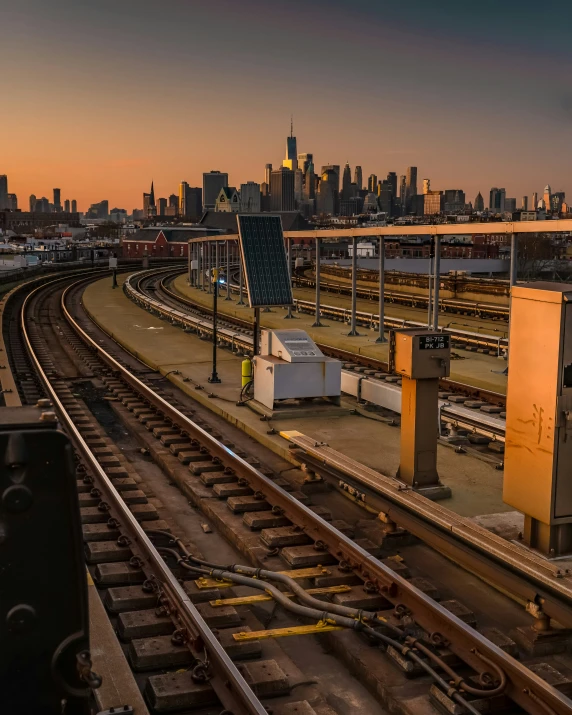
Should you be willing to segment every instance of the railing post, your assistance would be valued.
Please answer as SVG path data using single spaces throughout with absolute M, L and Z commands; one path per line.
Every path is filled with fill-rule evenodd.
M 356 328 L 357 295 L 357 237 L 352 237 L 352 285 L 351 308 L 351 328 L 348 334 L 350 336 L 358 336 L 359 334 Z
M 315 282 L 315 321 L 311 327 L 323 327 L 320 320 L 321 308 L 321 297 L 320 293 L 321 289 L 321 260 L 320 239 L 316 237 L 316 259 Z
M 230 259 L 230 250 L 231 244 L 230 240 L 226 240 L 226 274 L 227 292 L 225 300 L 230 302 L 231 298 L 231 291 L 230 264 L 231 266 Z
M 385 266 L 385 255 L 384 237 L 380 235 L 379 240 L 379 317 L 379 335 L 376 341 L 378 343 L 383 343 L 387 342 L 384 335 L 384 300 L 385 280 L 384 276 Z
M 292 238 L 287 238 L 287 252 L 288 272 L 291 288 L 292 286 Z M 287 308 L 287 313 L 284 319 L 293 319 L 292 310 L 292 306 L 288 305 Z
M 438 331 L 439 307 L 440 276 L 440 262 L 441 242 L 441 238 L 438 234 L 435 238 L 435 247 L 433 293 L 434 293 L 433 312 L 433 330 Z

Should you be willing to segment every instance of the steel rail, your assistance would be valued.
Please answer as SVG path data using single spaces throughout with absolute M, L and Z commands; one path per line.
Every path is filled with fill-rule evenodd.
M 506 395 L 444 378 L 440 380 L 440 386 L 443 390 L 454 391 L 474 397 L 480 398 L 495 404 L 504 405 L 506 401 Z M 382 371 L 388 371 L 388 362 L 355 353 L 322 343 L 316 343 L 322 352 L 331 357 L 336 357 L 347 362 L 357 361 L 361 364 Z M 172 299 L 184 305 L 195 308 L 199 311 L 209 313 L 209 309 L 176 293 L 168 288 L 165 283 L 171 276 L 167 276 L 161 280 L 161 288 Z M 251 330 L 252 326 L 250 322 L 231 316 L 224 316 L 225 321 Z M 146 276 L 141 276 L 141 281 Z
M 400 481 L 357 463 L 324 445 L 317 445 L 311 438 L 296 432 L 280 433 L 294 445 L 293 455 L 299 463 L 305 464 L 318 474 L 344 489 L 346 484 L 353 490 L 356 500 L 374 511 L 383 512 L 395 523 L 495 587 L 508 592 L 522 604 L 533 603 L 540 605 L 545 614 L 567 628 L 572 628 L 572 586 L 570 576 L 564 574 L 558 566 L 527 550 L 502 538 L 404 486 Z
M 167 419 L 208 451 L 214 459 L 232 469 L 238 477 L 244 478 L 254 492 L 258 493 L 292 522 L 304 528 L 310 539 L 322 543 L 336 559 L 348 562 L 364 579 L 373 583 L 381 594 L 391 602 L 405 608 L 416 622 L 430 634 L 440 634 L 448 643 L 451 650 L 477 673 L 488 674 L 487 660 L 493 663 L 505 673 L 508 679 L 506 694 L 531 715 L 546 715 L 546 704 L 558 715 L 571 715 L 572 701 L 541 678 L 396 573 L 288 493 L 170 404 L 123 366 L 82 329 L 67 310 L 64 293 L 61 298 L 64 317 L 79 337 L 97 353 L 103 361 Z
M 209 681 L 224 707 L 232 712 L 247 715 L 266 715 L 267 711 L 214 635 L 186 593 L 117 491 L 95 457 L 60 400 L 43 369 L 40 360 L 36 354 L 27 330 L 26 316 L 29 303 L 38 291 L 48 286 L 43 285 L 29 293 L 21 308 L 20 323 L 24 342 L 33 365 L 45 388 L 62 424 L 80 455 L 95 475 L 110 504 L 121 517 L 121 522 L 127 529 L 130 540 L 139 547 L 146 565 L 156 576 L 171 608 L 175 612 L 182 627 L 186 629 L 190 637 L 187 644 L 194 657 L 198 659 L 206 652 L 213 665 L 214 672 Z M 63 290 L 61 304 L 66 318 L 75 330 L 76 326 L 65 306 L 65 297 L 69 291 L 85 280 L 80 280 Z M 113 363 L 115 370 L 124 370 L 111 356 L 107 356 Z

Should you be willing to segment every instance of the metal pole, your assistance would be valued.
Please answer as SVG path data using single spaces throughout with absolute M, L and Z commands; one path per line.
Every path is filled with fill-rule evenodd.
M 201 241 L 198 245 L 198 279 L 197 288 L 202 290 L 204 286 L 204 242 Z
M 433 310 L 433 330 L 438 331 L 439 305 L 440 275 L 440 254 L 441 238 L 438 234 L 435 238 L 435 248 L 433 292 L 434 293 Z
M 213 322 L 212 345 L 212 373 L 208 380 L 209 383 L 220 383 L 221 381 L 217 372 L 217 328 L 218 306 L 218 288 L 219 272 L 217 267 L 213 272 L 211 281 L 213 284 Z M 218 265 L 218 241 L 216 244 L 216 259 Z
M 287 241 L 287 251 L 288 273 L 291 287 L 292 285 L 292 239 L 288 238 Z M 284 319 L 293 319 L 292 311 L 292 307 L 290 304 L 287 308 L 287 313 Z
M 356 329 L 357 294 L 357 237 L 352 237 L 352 291 L 351 314 L 351 328 L 348 334 L 350 336 L 355 336 L 359 335 Z
M 192 279 L 192 271 L 191 267 L 192 263 L 193 248 L 193 244 L 187 244 L 188 252 L 188 281 L 189 285 L 193 286 Z
M 379 241 L 379 318 L 379 335 L 375 343 L 383 343 L 387 342 L 384 335 L 384 300 L 385 280 L 384 276 L 385 252 L 384 240 L 383 236 L 380 236 Z
M 260 315 L 260 309 L 255 307 L 254 312 L 253 340 L 253 356 L 259 355 L 259 337 Z
M 320 297 L 321 285 L 321 260 L 320 239 L 316 237 L 316 259 L 315 282 L 315 321 L 312 327 L 324 327 L 320 321 L 321 309 Z
M 231 287 L 230 289 L 231 284 L 230 267 L 231 266 L 230 259 L 230 250 L 231 242 L 226 240 L 226 278 L 227 292 L 225 300 L 230 302 L 231 298 Z
M 511 234 L 510 241 L 511 250 L 510 253 L 510 265 L 509 284 L 511 289 L 516 283 L 517 281 L 517 273 L 518 269 L 517 264 L 518 255 L 517 234 Z
M 245 305 L 245 303 L 243 299 L 243 269 L 242 262 L 240 259 L 240 255 L 239 258 L 239 300 L 237 304 L 238 305 Z
M 430 259 L 428 277 L 428 308 L 427 325 L 428 329 L 431 329 L 432 321 L 432 281 L 433 263 L 433 259 L 430 254 Z

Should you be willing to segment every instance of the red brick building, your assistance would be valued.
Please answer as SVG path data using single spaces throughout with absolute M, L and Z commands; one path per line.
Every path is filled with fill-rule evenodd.
M 124 238 L 122 242 L 123 251 L 122 255 L 126 258 L 141 258 L 145 255 L 152 257 L 184 258 L 188 256 L 188 241 L 193 238 L 208 236 L 224 233 L 223 231 L 210 229 L 203 227 L 145 227 L 135 233 Z

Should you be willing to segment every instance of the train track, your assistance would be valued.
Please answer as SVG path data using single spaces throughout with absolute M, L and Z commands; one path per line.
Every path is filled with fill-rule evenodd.
M 428 299 L 423 293 L 428 291 L 428 275 L 386 271 L 386 296 L 389 302 L 409 307 L 427 309 Z M 455 298 L 439 298 L 440 311 L 465 315 L 471 315 L 484 319 L 508 321 L 509 313 L 508 306 L 487 301 L 480 302 Z M 491 296 L 509 297 L 509 282 L 490 279 L 481 280 L 458 276 L 441 275 L 441 281 L 444 290 L 456 293 L 459 284 L 469 292 L 476 293 L 482 292 Z M 327 292 L 351 295 L 351 269 L 325 265 L 322 268 L 322 275 L 326 279 L 321 281 L 322 288 Z M 358 297 L 370 300 L 377 300 L 379 295 L 376 285 L 379 279 L 377 271 L 358 269 Z M 298 278 L 300 286 L 315 288 L 315 278 L 312 271 L 309 276 L 305 270 Z M 392 290 L 387 287 L 393 284 L 415 286 L 421 293 Z M 371 283 L 372 287 L 366 287 L 362 283 Z
M 505 424 L 502 410 L 504 406 L 505 396 L 444 379 L 440 384 L 446 398 L 441 401 L 440 409 L 443 434 L 460 434 L 477 435 L 476 439 L 487 443 L 480 447 L 492 452 L 498 460 L 498 444 L 504 442 Z M 212 319 L 210 310 L 172 290 L 170 284 L 176 273 L 163 269 L 162 271 L 137 273 L 125 282 L 124 289 L 127 295 L 141 306 L 185 329 L 195 332 L 203 338 L 210 338 L 212 334 Z M 391 409 L 395 401 L 399 402 L 399 386 L 382 381 L 395 379 L 387 373 L 387 365 L 383 362 L 326 345 L 318 344 L 325 354 L 342 360 L 344 364 L 342 385 L 345 392 L 357 398 L 358 402 L 365 402 Z M 218 334 L 219 343 L 234 351 L 252 355 L 252 332 L 250 323 L 230 316 L 219 317 Z M 498 414 L 490 414 L 462 405 L 463 400 L 494 410 Z
M 499 639 L 468 626 L 466 609 L 438 599 L 434 586 L 419 578 L 411 579 L 404 559 L 391 553 L 391 537 L 378 557 L 372 555 L 372 546 L 356 541 L 318 514 L 325 510 L 305 504 L 307 497 L 284 490 L 277 476 L 262 470 L 205 426 L 173 396 L 167 395 L 143 366 L 137 367 L 81 324 L 74 309 L 85 281 L 56 281 L 31 291 L 20 306 L 21 336 L 42 390 L 53 404 L 80 457 L 78 477 L 85 535 L 87 559 L 100 581 L 122 574 L 133 585 L 108 587 L 105 599 L 110 610 L 131 598 L 132 611 L 117 611 L 123 632 L 137 620 L 135 602 L 162 609 L 150 620 L 167 624 L 167 639 L 180 655 L 184 673 L 165 672 L 151 676 L 145 686 L 148 703 L 159 712 L 177 707 L 192 711 L 197 704 L 197 690 L 204 694 L 199 707 L 212 707 L 217 700 L 228 713 L 264 713 L 268 704 L 249 670 L 248 683 L 177 578 L 181 573 L 194 576 L 192 594 L 239 585 L 255 589 L 301 618 L 312 621 L 341 651 L 363 653 L 363 636 L 376 647 L 364 654 L 365 665 L 375 663 L 380 670 L 389 659 L 399 672 L 420 677 L 430 701 L 455 712 L 570 713 L 572 700 L 542 677 L 549 668 L 552 681 L 561 687 L 566 678 L 557 670 L 571 666 L 564 656 L 528 657 L 520 651 L 521 661 L 502 648 Z M 120 471 L 124 466 L 103 442 L 101 429 L 62 374 L 63 362 L 53 362 L 53 342 L 65 343 L 83 365 L 83 375 L 101 381 L 132 417 L 141 423 L 180 465 L 189 465 L 183 485 L 189 495 L 208 488 L 228 505 L 220 519 L 222 528 L 242 519 L 262 537 L 266 568 L 260 569 L 252 537 L 244 547 L 256 566 L 220 566 L 189 553 L 181 541 L 152 525 L 154 508 L 140 496 L 129 503 L 129 478 Z M 543 592 L 531 578 L 522 586 L 545 599 L 536 609 L 546 608 L 551 618 L 558 603 L 560 624 L 572 627 L 570 591 L 567 577 L 551 580 L 545 575 Z M 331 603 L 316 602 L 306 583 L 322 589 L 327 579 L 352 590 L 353 600 L 330 591 Z M 133 660 L 145 658 L 145 637 L 129 643 Z M 287 563 L 294 558 L 288 577 L 281 576 L 270 566 Z M 306 581 L 294 579 L 303 555 Z M 297 595 L 295 601 L 273 585 L 280 584 Z M 514 620 L 521 609 L 503 604 Z M 202 495 L 204 509 L 218 502 Z M 521 625 L 526 628 L 530 620 L 522 609 Z M 396 697 L 383 693 L 393 708 Z M 416 546 L 408 552 L 414 560 Z M 362 677 L 374 679 L 373 671 Z
M 137 300 L 144 294 L 148 300 L 153 301 L 155 292 L 161 297 L 161 301 L 156 300 L 153 309 L 157 311 L 161 311 L 161 303 L 174 309 L 183 307 L 196 316 L 205 318 L 204 322 L 195 326 L 200 335 L 210 335 L 212 310 L 183 296 L 171 289 L 170 282 L 181 273 L 164 270 L 158 286 L 154 286 L 155 280 L 152 274 L 137 274 L 132 285 L 130 280 L 124 288 L 130 297 Z M 246 353 L 252 353 L 252 323 L 233 316 L 219 314 L 219 322 L 223 327 L 219 337 L 220 342 L 234 350 L 241 348 Z M 349 366 L 363 368 L 380 373 L 387 373 L 388 367 L 387 362 L 322 343 L 317 343 L 324 354 L 341 360 Z M 440 386 L 443 391 L 487 402 L 494 405 L 505 406 L 506 395 L 448 379 L 441 379 Z M 300 311 L 313 313 L 316 305 L 307 301 L 297 301 L 296 305 Z M 388 327 L 418 326 L 412 322 L 395 321 L 395 326 L 386 320 Z M 371 327 L 371 314 L 365 314 L 364 325 Z M 499 345 L 495 342 L 496 347 L 492 348 L 496 355 Z M 338 315 L 338 319 L 344 319 L 348 316 Z M 238 287 L 233 285 L 232 290 L 238 291 Z M 340 313 L 348 313 L 342 309 Z

